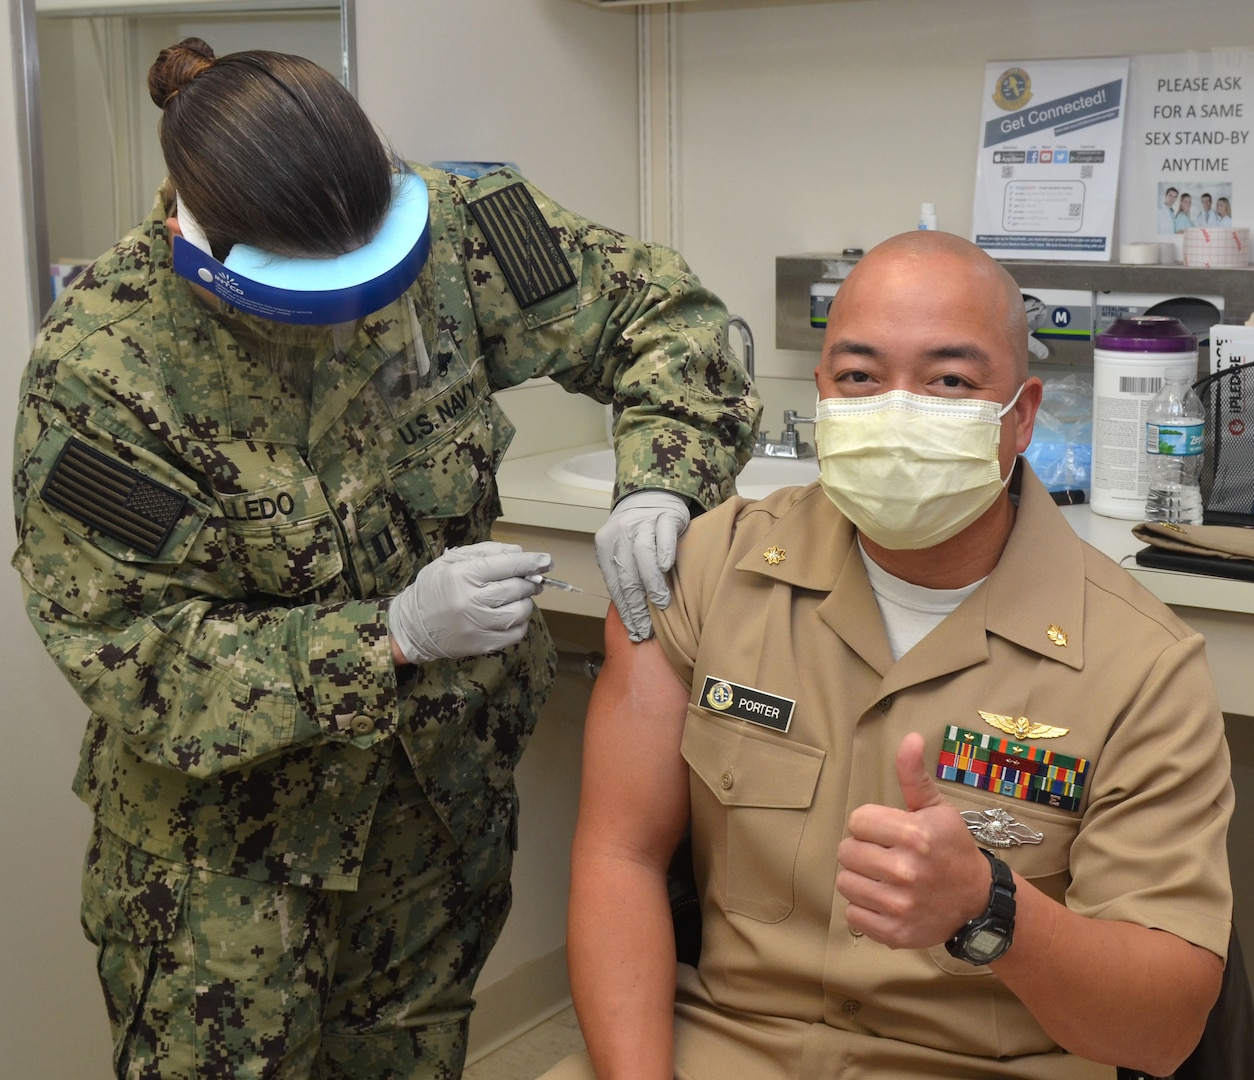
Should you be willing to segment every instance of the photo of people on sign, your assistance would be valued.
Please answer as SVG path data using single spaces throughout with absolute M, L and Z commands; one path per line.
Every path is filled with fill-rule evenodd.
M 1173 235 L 1191 227 L 1228 227 L 1232 225 L 1232 184 L 1230 180 L 1184 176 L 1176 176 L 1158 181 L 1158 233 L 1160 237 Z
M 1119 238 L 1121 244 L 1173 240 L 1179 245 L 1185 229 L 1229 229 L 1254 225 L 1249 209 L 1254 199 L 1254 147 L 1250 143 L 1254 122 L 1254 50 L 1226 49 L 1218 51 L 1135 56 L 1131 63 L 1127 109 L 1128 117 L 1119 194 Z

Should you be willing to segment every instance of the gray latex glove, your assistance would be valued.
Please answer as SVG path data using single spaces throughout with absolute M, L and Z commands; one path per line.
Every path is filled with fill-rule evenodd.
M 661 609 L 671 602 L 664 575 L 674 564 L 678 539 L 691 521 L 686 500 L 666 490 L 637 491 L 623 499 L 613 508 L 608 520 L 595 534 L 596 559 L 631 641 L 643 641 L 653 634 L 646 597 Z
M 389 632 L 405 656 L 414 664 L 441 658 L 458 658 L 481 655 L 513 645 L 523 638 L 533 607 L 532 598 L 543 586 L 527 579 L 527 575 L 540 575 L 553 567 L 550 554 L 524 551 L 517 545 L 483 542 L 449 550 L 419 571 L 413 583 L 391 600 L 388 612 Z

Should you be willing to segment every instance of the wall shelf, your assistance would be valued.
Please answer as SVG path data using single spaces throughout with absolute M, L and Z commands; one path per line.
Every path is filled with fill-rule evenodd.
M 1003 260 L 1002 264 L 1026 293 L 1036 290 L 1082 290 L 1094 293 L 1097 305 L 1105 293 L 1153 294 L 1176 298 L 1223 297 L 1223 323 L 1245 323 L 1254 312 L 1254 267 L 1227 269 L 1205 269 L 1174 264 L 1166 265 Z M 825 331 L 810 326 L 810 283 L 824 279 L 842 280 L 856 262 L 856 258 L 833 253 L 812 253 L 776 257 L 776 348 L 819 352 Z M 1050 341 L 1051 362 L 1070 364 L 1092 363 L 1092 341 L 1059 342 Z

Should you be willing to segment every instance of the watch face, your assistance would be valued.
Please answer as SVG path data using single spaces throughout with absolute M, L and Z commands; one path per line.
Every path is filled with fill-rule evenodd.
M 1006 933 L 1002 930 L 994 927 L 982 927 L 974 932 L 965 943 L 965 952 L 974 960 L 980 963 L 985 963 L 999 957 L 1005 950 L 1008 944 Z

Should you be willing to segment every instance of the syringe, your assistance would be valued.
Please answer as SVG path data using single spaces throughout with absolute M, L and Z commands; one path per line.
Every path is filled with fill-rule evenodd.
M 593 592 L 564 581 L 544 575 L 527 575 L 527 579 L 533 583 L 563 591 L 594 596 L 604 599 L 610 599 L 602 594 Z

